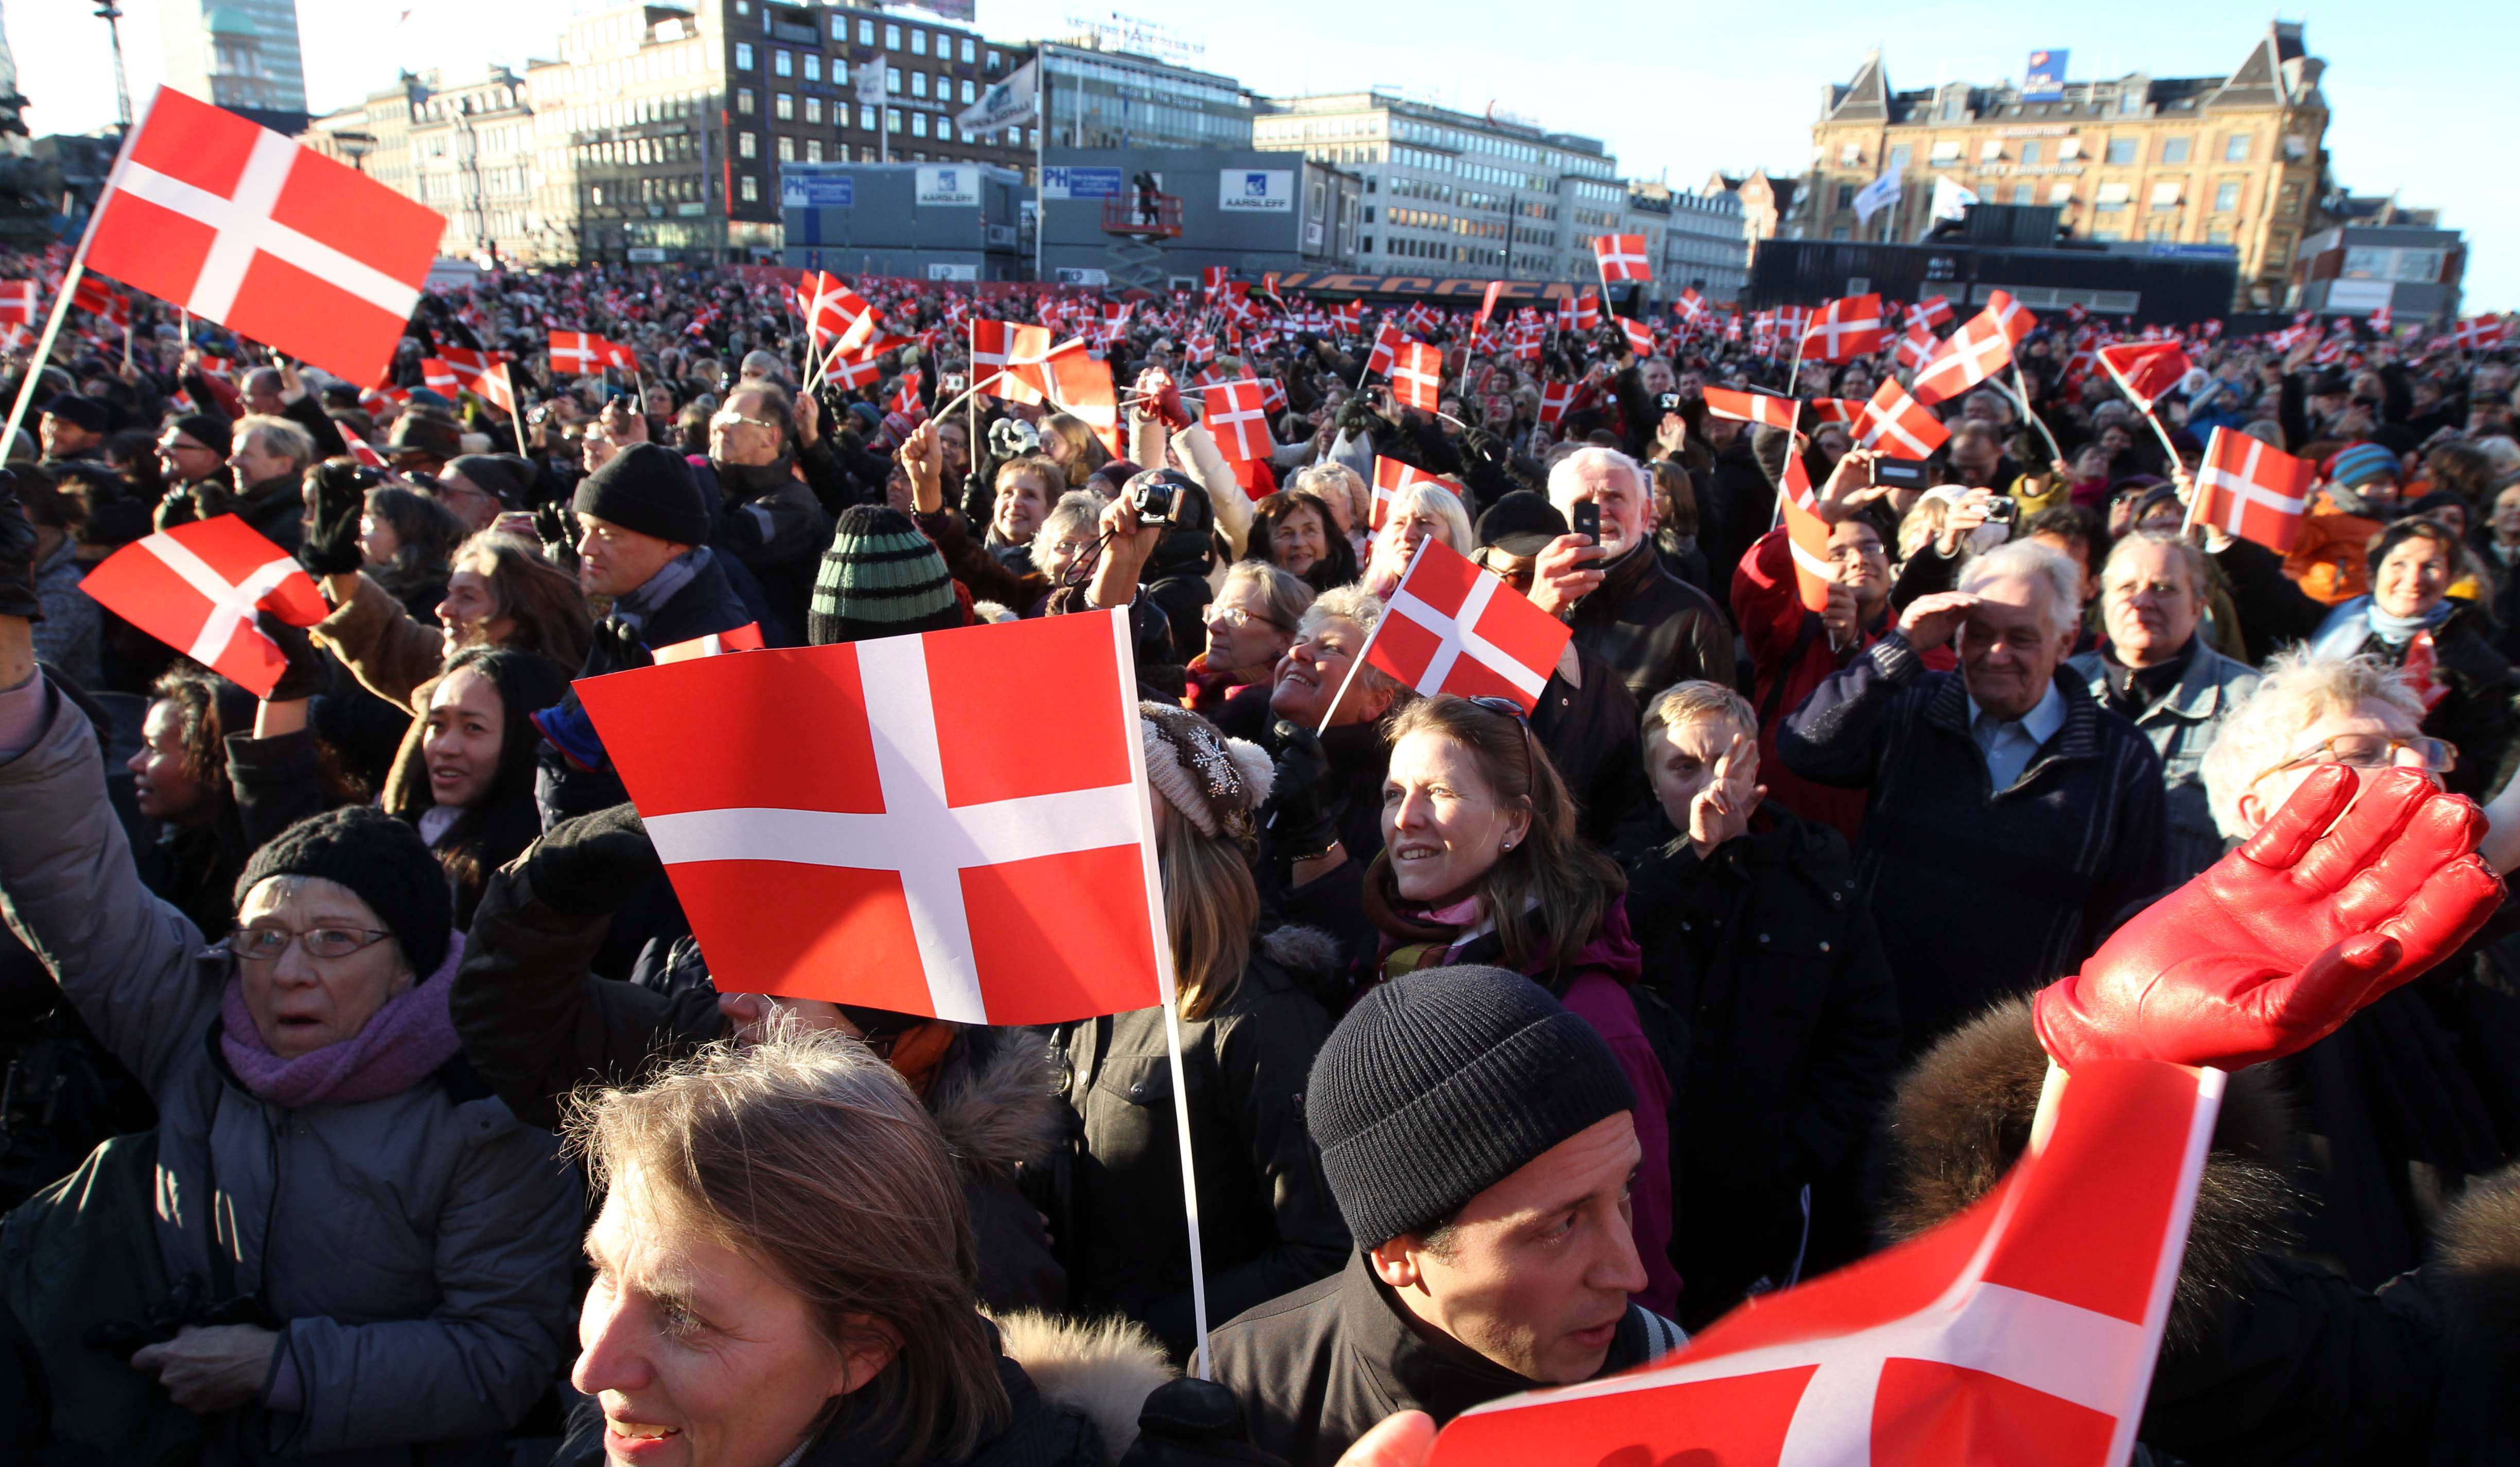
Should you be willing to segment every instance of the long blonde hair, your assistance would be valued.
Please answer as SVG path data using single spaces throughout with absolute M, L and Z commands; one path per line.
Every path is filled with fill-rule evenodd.
M 1259 894 L 1239 843 L 1230 835 L 1207 836 L 1163 798 L 1154 800 L 1158 860 L 1163 900 L 1183 1017 L 1195 1020 L 1209 1017 L 1231 1000 L 1247 963 L 1260 911 Z

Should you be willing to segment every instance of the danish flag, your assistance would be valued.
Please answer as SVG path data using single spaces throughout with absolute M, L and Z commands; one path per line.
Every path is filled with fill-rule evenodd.
M 1587 289 L 1577 296 L 1574 302 L 1575 329 L 1580 332 L 1590 332 L 1598 329 L 1600 323 L 1601 313 L 1600 302 L 1598 293 Z
M 1571 636 L 1572 628 L 1542 610 L 1500 578 L 1479 568 L 1439 537 L 1430 535 L 1419 545 L 1368 642 L 1363 659 L 1399 679 L 1423 695 L 1500 696 L 1512 699 L 1527 712 L 1535 707 Z
M 880 352 L 871 349 L 854 356 L 844 356 L 836 352 L 825 362 L 823 380 L 845 390 L 859 390 L 876 383 L 881 377 Z M 980 390 L 987 391 L 985 384 Z
M 27 325 L 32 323 L 39 307 L 40 289 L 38 282 L 30 280 L 0 281 L 0 323 Z
M 1709 308 L 1700 293 L 1692 287 L 1685 289 L 1674 303 L 1674 310 L 1686 323 L 1697 324 L 1707 313 Z
M 2231 534 L 2251 540 L 2282 555 L 2289 552 L 2299 534 L 2316 469 L 2311 463 L 2267 446 L 2261 439 L 2216 426 L 2195 479 L 2194 521 L 2217 525 Z
M 364 439 L 352 435 L 347 437 L 347 447 L 352 458 L 363 467 L 384 472 L 390 467 L 379 451 Z
M 2142 412 L 2150 413 L 2159 398 L 2177 386 L 2191 369 L 2189 360 L 2176 339 L 2117 344 L 2099 348 L 2096 355 L 2103 368 Z
M 1209 389 L 1204 395 L 1204 424 L 1223 458 L 1238 463 L 1268 460 L 1276 447 L 1267 422 L 1267 413 L 1259 382 L 1232 378 Z
M 347 166 L 218 108 L 161 86 L 110 175 L 90 227 L 85 266 L 355 382 L 382 378 L 415 306 L 446 222 L 438 213 Z
M 805 302 L 807 323 L 817 350 L 827 355 L 851 353 L 873 335 L 883 313 L 832 275 L 818 274 L 815 293 Z
M 977 319 L 970 324 L 970 366 L 976 391 L 1013 402 L 1036 405 L 1046 403 L 1048 380 L 1043 365 L 1052 353 L 1052 328 Z
M 628 349 L 611 342 L 601 336 L 581 332 L 552 331 L 549 335 L 548 353 L 553 371 L 574 375 L 592 375 L 630 356 Z
M 1927 408 L 1916 402 L 1895 378 L 1884 378 L 1857 420 L 1856 429 L 1860 447 L 1880 448 L 1904 458 L 1924 459 L 1949 440 L 1949 430 Z
M 2507 323 L 2498 317 L 2484 316 L 2458 322 L 2449 339 L 2457 350 L 2469 351 L 2493 348 L 2504 344 L 2508 334 Z
M 1886 331 L 1878 292 L 1831 300 L 1814 316 L 1802 338 L 1804 353 L 1813 360 L 1828 363 L 1845 363 L 1880 350 L 1885 339 Z
M 1379 531 L 1389 516 L 1390 507 L 1404 491 L 1419 483 L 1435 484 L 1460 498 L 1462 488 L 1453 480 L 1426 472 L 1396 459 L 1378 456 L 1375 460 L 1369 530 Z
M 74 289 L 72 302 L 75 308 L 86 310 L 116 328 L 127 328 L 130 323 L 131 300 L 128 296 L 113 290 L 92 276 L 83 276 Z
M 1816 422 L 1855 423 L 1859 421 L 1867 405 L 1862 401 L 1830 397 L 1809 399 L 1809 409 Z
M 927 416 L 926 408 L 921 397 L 920 390 L 924 377 L 921 369 L 913 368 L 903 374 L 890 404 L 891 411 L 900 414 L 914 424 L 924 421 Z
M 2393 308 L 2388 303 L 2374 308 L 2369 318 L 2370 327 L 2375 333 L 2385 335 L 2392 330 Z
M 1708 411 L 1716 416 L 1756 424 L 1791 429 L 1797 425 L 1799 404 L 1795 399 L 1769 394 L 1709 387 L 1702 394 Z
M 278 683 L 286 664 L 279 646 L 253 625 L 257 610 L 267 610 L 291 626 L 312 626 L 330 613 L 330 607 L 295 560 L 235 514 L 223 514 L 148 535 L 106 558 L 78 584 L 91 598 L 131 624 L 259 696 L 266 696 Z
M 1118 423 L 1117 398 L 1108 364 L 1078 349 L 1062 349 L 1050 356 L 1049 395 L 1055 406 L 1088 423 L 1112 457 L 1121 457 L 1123 450 Z
M 1577 384 L 1560 381 L 1547 381 L 1542 384 L 1538 416 L 1540 422 L 1552 427 L 1559 423 L 1573 405 L 1578 389 Z
M 713 633 L 656 649 L 652 654 L 655 664 L 664 665 L 736 651 L 762 649 L 765 645 L 757 623 L 747 623 L 742 626 L 721 633 Z
M 2116 1466 L 2132 1453 L 2176 1281 L 2225 1076 L 2149 1061 L 2086 1061 L 2051 1090 L 2023 1160 L 1982 1200 L 1938 1227 L 1865 1262 L 1740 1307 L 1664 1361 L 1590 1383 L 1512 1397 L 1469 1408 L 1438 1437 L 1430 1467 L 1477 1467 L 1536 1461 L 1688 1462 L 1713 1467 L 1917 1467 Z
M 1400 349 L 1407 339 L 1394 323 L 1386 319 L 1379 324 L 1367 361 L 1366 370 L 1368 374 L 1388 375 Z
M 1439 408 L 1443 361 L 1442 354 L 1433 347 L 1412 341 L 1402 347 L 1389 375 L 1395 397 L 1406 406 L 1431 413 Z
M 1169 999 L 1170 981 L 1125 608 L 1108 614 L 1047 618 L 821 646 L 702 657 L 583 681 L 577 686 L 723 988 L 863 1004 L 979 1025 L 1046 1024 L 1152 1006 Z M 817 730 L 816 757 L 796 767 L 757 757 L 766 740 L 802 725 Z M 1007 695 L 1022 696 L 1040 722 L 993 716 Z
M 1202 268 L 1202 282 L 1204 290 L 1211 295 L 1227 284 L 1229 269 L 1223 266 L 1210 266 Z
M 2036 326 L 2035 317 L 2004 290 L 1991 291 L 1988 306 L 1952 335 L 1915 374 L 1912 389 L 1917 401 L 1931 406 L 1990 378 L 2011 362 L 2014 347 Z
M 1830 557 L 1831 527 L 1817 511 L 1807 474 L 1799 454 L 1788 454 L 1786 471 L 1779 487 L 1779 512 L 1795 572 L 1798 595 L 1806 609 L 1819 614 L 1827 610 L 1829 587 L 1837 581 L 1836 569 Z
M 1911 328 L 1923 327 L 1929 332 L 1936 327 L 1947 324 L 1955 319 L 1955 309 L 1945 295 L 1935 295 L 1911 305 L 1906 312 L 1906 324 Z
M 1651 330 L 1642 324 L 1614 314 L 1612 318 L 1620 328 L 1630 351 L 1639 358 L 1652 355 L 1657 347 Z
M 1650 282 L 1652 276 L 1645 250 L 1645 237 L 1642 235 L 1601 235 L 1592 239 L 1601 279 L 1604 284 L 1627 282 Z

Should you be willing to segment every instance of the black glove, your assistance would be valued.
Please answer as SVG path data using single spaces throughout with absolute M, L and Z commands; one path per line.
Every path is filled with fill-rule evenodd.
M 355 465 L 328 462 L 316 471 L 314 514 L 299 554 L 299 563 L 313 576 L 347 574 L 359 570 L 364 560 L 357 541 L 372 472 Z
M 1380 417 L 1366 393 L 1359 392 L 1351 395 L 1343 405 L 1337 422 L 1339 427 L 1353 436 L 1367 436 Z
M 590 916 L 614 911 L 623 899 L 664 868 L 634 806 L 626 802 L 596 813 L 560 822 L 531 846 L 522 859 L 522 868 L 534 896 L 557 911 L 575 915 Z
M 533 524 L 546 558 L 561 568 L 574 572 L 578 565 L 573 527 L 568 511 L 559 503 L 548 503 L 533 511 Z
M 1473 459 L 1493 465 L 1502 463 L 1507 455 L 1506 445 L 1496 434 L 1483 427 L 1473 426 L 1464 430 L 1462 439 L 1462 445 Z
M 1269 742 L 1273 751 L 1274 774 L 1269 799 L 1269 830 L 1276 850 L 1292 857 L 1309 857 L 1327 851 L 1337 837 L 1334 803 L 1328 793 L 1329 759 L 1316 733 L 1286 720 L 1278 720 L 1272 728 Z
M 1211 1464 L 1230 1464 L 1234 1467 L 1284 1467 L 1282 1459 L 1252 1444 L 1241 1407 L 1231 1392 L 1221 1384 L 1185 1377 L 1168 1381 L 1148 1396 L 1139 1413 L 1139 1437 L 1122 1458 L 1119 1467 L 1207 1467 Z
M 267 610 L 256 612 L 256 626 L 279 646 L 286 663 L 279 681 L 262 701 L 276 703 L 306 699 L 325 689 L 329 680 L 324 654 L 314 645 L 307 629 L 288 624 Z
M 34 584 L 33 560 L 37 539 L 36 529 L 23 512 L 14 472 L 0 469 L 0 616 L 14 616 L 36 622 L 45 619 Z

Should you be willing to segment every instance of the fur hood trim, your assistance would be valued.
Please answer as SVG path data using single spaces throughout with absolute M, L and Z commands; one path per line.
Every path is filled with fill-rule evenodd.
M 2445 1286 L 2435 1291 L 2458 1325 L 2461 1335 L 2478 1355 L 2484 1380 L 2507 1384 L 2520 1370 L 2520 1165 L 2474 1179 L 2446 1214 L 2439 1227 L 2439 1268 L 2448 1275 Z M 2506 1421 L 2520 1417 L 2520 1405 L 2498 1388 L 2498 1408 Z
M 1286 925 L 1270 930 L 1261 937 L 1260 946 L 1263 955 L 1282 966 L 1298 973 L 1328 974 L 1336 972 L 1343 963 L 1337 941 L 1321 928 L 1303 925 Z
M 1985 1195 L 2025 1150 L 2049 1060 L 2036 1038 L 2026 998 L 2002 1003 L 1934 1044 L 1900 1082 L 1890 1112 L 1891 1184 L 1881 1222 L 1887 1241 L 1903 1240 L 1953 1217 Z M 2215 1315 L 2253 1282 L 2261 1255 L 2289 1246 L 2296 1198 L 2282 1166 L 2292 1129 L 2291 1104 L 2268 1067 L 2257 1066 L 2230 1075 L 2203 1173 L 2166 1337 L 2169 1347 L 2191 1347 L 2206 1338 Z
M 938 1075 L 928 1105 L 961 1170 L 970 1175 L 993 1178 L 1011 1176 L 1017 1164 L 1047 1159 L 1064 1136 L 1050 1046 L 1039 1036 L 1018 1030 L 966 1030 L 957 1048 L 964 1051 Z
M 1083 1322 L 1033 1311 L 992 1317 L 999 1330 L 1003 1352 L 1020 1365 L 1047 1401 L 1081 1413 L 1099 1429 L 1107 1460 L 1115 1466 L 1138 1438 L 1140 1412 L 1148 1395 L 1177 1375 L 1160 1343 L 1140 1323 L 1115 1316 Z

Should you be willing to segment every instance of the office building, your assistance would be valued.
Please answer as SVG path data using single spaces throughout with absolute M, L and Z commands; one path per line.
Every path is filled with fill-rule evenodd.
M 2465 247 L 2460 232 L 2416 222 L 2368 223 L 2349 220 L 2305 239 L 2297 254 L 2295 294 L 2286 304 L 2299 310 L 2365 317 L 2386 306 L 2395 325 L 2423 324 L 2440 330 L 2458 319 Z
M 1786 229 L 1785 220 L 1790 215 L 1801 180 L 1796 177 L 1772 175 L 1760 168 L 1743 175 L 1729 175 L 1719 171 L 1711 176 L 1704 192 L 1709 195 L 1724 194 L 1733 196 L 1739 202 L 1742 218 L 1742 232 L 1750 258 L 1754 261 L 1760 243 L 1779 237 Z
M 2228 75 L 2162 78 L 2139 72 L 2105 79 L 2062 80 L 2034 94 L 2012 83 L 1989 87 L 1957 80 L 1922 90 L 1893 91 L 1880 55 L 1868 57 L 1849 83 L 1828 87 L 1814 130 L 1815 162 L 1789 220 L 1810 241 L 1914 240 L 1927 231 L 1936 180 L 1945 179 L 1989 203 L 2056 205 L 2069 237 L 2099 242 L 2142 242 L 2203 253 L 2228 249 L 2238 259 L 2238 307 L 2276 308 L 2285 301 L 2302 240 L 2313 225 L 2329 109 L 2318 85 L 2325 64 L 2307 54 L 2300 23 L 2276 22 Z M 1902 198 L 1868 221 L 1858 220 L 1857 194 L 1885 173 L 1899 177 Z
M 307 104 L 294 0 L 161 0 L 159 19 L 166 84 L 223 108 L 260 114 L 255 119 L 273 125 L 273 115 L 295 118 L 278 124 L 279 130 L 293 133 L 304 125 Z
M 1720 303 L 1736 300 L 1747 283 L 1750 247 L 1740 196 L 1731 190 L 1702 194 L 1671 189 L 1667 185 L 1639 183 L 1631 187 L 1631 211 L 1662 219 L 1662 250 L 1653 260 L 1661 296 L 1675 299 L 1683 289 L 1695 289 L 1704 299 Z
M 1229 77 L 1192 68 L 1128 48 L 1160 44 L 1157 38 L 1106 29 L 1032 48 L 1047 67 L 1048 147 L 1080 149 L 1247 149 L 1252 146 L 1253 120 L 1263 104 Z

